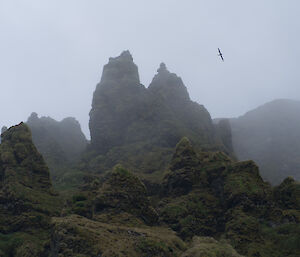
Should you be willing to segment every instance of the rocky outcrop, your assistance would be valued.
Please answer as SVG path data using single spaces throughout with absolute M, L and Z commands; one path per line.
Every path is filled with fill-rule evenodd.
M 104 66 L 101 80 L 94 93 L 89 125 L 91 134 L 91 148 L 98 157 L 97 172 L 113 167 L 116 163 L 121 163 L 126 167 L 137 172 L 151 173 L 165 168 L 171 157 L 172 152 L 177 143 L 183 136 L 187 136 L 198 147 L 209 149 L 223 149 L 224 147 L 218 140 L 210 115 L 203 106 L 191 101 L 188 92 L 181 79 L 175 74 L 168 71 L 165 64 L 161 64 L 148 89 L 140 84 L 138 70 L 129 52 L 125 51 L 118 57 L 110 59 L 108 64 Z
M 170 172 L 165 176 L 164 181 L 166 194 L 170 195 L 171 194 L 180 195 L 185 194 L 192 190 L 193 185 L 197 183 L 201 178 L 200 174 L 201 168 L 201 163 L 199 159 L 188 138 L 184 137 L 177 145 L 170 166 Z
M 118 57 L 109 59 L 109 63 L 104 66 L 101 81 L 97 86 L 93 96 L 92 109 L 90 112 L 90 120 L 89 124 L 91 137 L 91 146 L 100 153 L 105 153 L 113 147 L 123 145 L 126 141 L 127 137 L 126 133 L 130 126 L 141 117 L 144 110 L 145 109 L 144 104 L 147 93 L 145 87 L 140 84 L 138 70 L 137 66 L 133 62 L 132 56 L 130 55 L 129 51 L 125 51 Z
M 32 141 L 30 131 L 27 125 L 21 123 L 18 125 L 10 128 L 1 135 L 2 141 L 0 148 L 0 232 L 1 240 L 4 240 L 5 245 L 0 244 L 0 250 L 4 251 L 4 256 L 45 256 L 47 240 L 47 236 L 50 226 L 50 217 L 54 215 L 58 215 L 60 210 L 60 201 L 58 195 L 53 191 L 49 176 L 49 171 L 41 154 L 39 154 Z
M 126 212 L 131 214 L 144 221 L 146 224 L 151 225 L 157 223 L 158 215 L 154 209 L 151 205 L 147 195 L 146 189 L 143 183 L 134 175 L 120 166 L 117 166 L 109 176 L 97 193 L 94 202 L 94 215 L 100 214 L 104 212 L 112 214 L 115 213 Z
M 50 174 L 54 185 L 57 188 L 66 188 L 77 187 L 82 181 L 82 174 L 73 169 L 74 163 L 78 161 L 81 155 L 86 149 L 87 145 L 87 141 L 82 131 L 81 130 L 79 122 L 74 118 L 66 118 L 59 122 L 49 117 L 38 117 L 37 113 L 32 113 L 26 123 L 30 128 L 32 132 L 32 139 L 38 150 L 43 156 L 50 170 Z
M 40 119 L 36 113 L 32 113 L 28 119 L 26 123 L 31 129 L 33 141 L 40 153 L 42 153 L 46 161 L 52 162 L 56 162 L 71 161 L 77 158 L 85 149 L 87 145 L 87 141 L 84 135 L 81 130 L 79 122 L 74 118 L 70 117 L 66 118 L 59 122 L 49 117 L 41 117 Z

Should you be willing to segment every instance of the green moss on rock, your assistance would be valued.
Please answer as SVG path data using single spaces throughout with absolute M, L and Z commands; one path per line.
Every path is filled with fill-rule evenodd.
M 155 210 L 151 205 L 147 195 L 146 189 L 143 183 L 134 175 L 119 165 L 114 168 L 114 169 L 108 176 L 107 180 L 103 184 L 97 193 L 94 202 L 94 210 L 95 214 L 101 213 L 105 212 L 110 211 L 114 213 L 123 212 L 127 212 L 141 219 L 148 224 L 154 224 L 158 221 L 158 216 Z
M 242 257 L 242 255 L 238 254 L 228 242 L 214 240 L 216 239 L 209 237 L 194 237 L 192 243 L 191 247 L 185 252 L 180 256 L 183 257 Z

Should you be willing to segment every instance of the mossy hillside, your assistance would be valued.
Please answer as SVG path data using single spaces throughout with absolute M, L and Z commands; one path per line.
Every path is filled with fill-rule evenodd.
M 18 232 L 10 234 L 0 234 L 0 257 L 8 257 L 12 256 L 17 257 L 48 257 L 50 248 L 50 238 L 48 232 L 46 234 L 44 230 L 35 231 L 35 234 L 29 233 Z
M 272 256 L 276 241 L 276 236 L 269 236 L 278 234 L 276 228 L 281 226 L 285 223 L 292 223 L 298 227 L 297 214 L 297 196 L 296 183 L 288 180 L 279 188 L 275 189 L 276 195 L 288 198 L 282 201 L 290 204 L 291 208 L 283 209 L 273 196 L 271 186 L 263 181 L 259 174 L 258 168 L 253 161 L 237 162 L 233 161 L 221 152 L 210 153 L 198 152 L 193 147 L 185 137 L 177 146 L 170 167 L 169 172 L 165 177 L 163 184 L 165 196 L 160 202 L 158 206 L 161 221 L 166 223 L 182 237 L 186 239 L 191 238 L 195 235 L 225 238 L 229 240 L 239 253 L 249 256 Z M 294 232 L 290 231 L 292 242 L 297 241 Z M 283 247 L 278 254 L 283 256 L 288 249 Z M 294 247 L 290 254 L 295 254 L 299 250 Z M 174 183 L 174 181 L 182 181 L 182 183 Z
M 46 253 L 49 247 L 49 233 L 51 216 L 59 214 L 61 206 L 59 197 L 54 191 L 50 182 L 48 169 L 42 157 L 37 151 L 31 140 L 31 134 L 29 129 L 25 124 L 21 123 L 18 125 L 10 128 L 2 134 L 2 141 L 0 147 L 0 227 L 1 238 L 6 242 L 0 245 L 0 249 L 5 256 L 47 256 Z
M 42 157 L 38 152 L 32 142 L 30 130 L 25 124 L 22 123 L 14 127 L 12 127 L 2 134 L 2 142 L 0 146 L 1 161 L 0 159 L 1 175 L 1 194 L 3 201 L 9 201 L 9 199 L 18 199 L 18 204 L 23 205 L 26 210 L 31 209 L 31 210 L 47 214 L 51 214 L 58 213 L 58 198 L 52 187 L 49 176 L 49 171 Z
M 224 195 L 226 200 L 227 208 L 241 207 L 245 212 L 251 212 L 255 215 L 265 215 L 269 211 L 269 207 L 272 203 L 271 202 L 271 197 L 272 193 L 271 186 L 263 181 L 259 174 L 258 168 L 253 161 L 246 161 L 244 162 L 239 162 L 229 166 L 226 172 L 226 177 L 224 181 Z
M 211 236 L 215 236 L 222 232 L 222 206 L 220 200 L 210 193 L 203 190 L 194 190 L 186 195 L 175 198 L 177 199 L 169 198 L 165 199 L 159 204 L 160 208 L 159 207 L 160 218 L 162 222 L 166 223 L 184 239 L 191 239 L 194 235 Z
M 134 175 L 130 172 L 118 165 L 114 169 L 108 176 L 107 180 L 103 184 L 97 193 L 94 202 L 94 210 L 95 214 L 104 212 L 117 213 L 123 212 L 127 212 L 143 220 L 147 224 L 154 224 L 158 221 L 158 216 L 155 210 L 151 205 L 147 195 L 146 189 L 143 183 Z
M 135 257 L 145 256 L 150 257 L 173 256 L 177 256 L 186 249 L 185 243 L 181 240 L 171 231 L 165 228 L 155 227 L 136 228 L 110 224 L 93 221 L 77 215 L 73 215 L 63 218 L 53 218 L 53 231 L 52 235 L 53 253 L 59 256 L 80 256 L 84 257 L 97 256 L 109 257 L 114 256 L 131 256 Z
M 51 186 L 47 169 L 43 170 L 43 161 L 30 165 L 27 159 L 38 160 L 30 139 L 30 132 L 23 123 L 5 132 L 19 135 L 4 134 L 0 154 L 4 148 L 6 154 L 1 155 L 1 229 L 3 242 L 0 246 L 1 254 L 5 256 L 98 256 L 172 256 L 193 256 L 202 253 L 208 256 L 233 256 L 237 254 L 227 243 L 231 244 L 239 254 L 251 257 L 287 256 L 294 257 L 299 255 L 299 226 L 298 183 L 291 179 L 287 179 L 280 185 L 273 189 L 261 179 L 257 166 L 252 161 L 236 162 L 221 152 L 205 152 L 196 150 L 187 138 L 183 138 L 177 145 L 162 184 L 162 194 L 153 196 L 151 202 L 145 186 L 137 176 L 119 165 L 103 176 L 86 174 L 86 184 L 81 186 L 81 191 L 72 196 L 70 209 L 65 209 L 61 218 L 54 218 L 61 207 L 53 208 L 57 198 Z M 195 244 L 189 245 L 190 240 L 195 236 L 212 236 L 219 240 L 203 238 Z M 28 192 L 30 196 L 23 196 L 18 192 Z M 40 180 L 33 176 L 41 176 Z M 152 204 L 158 209 L 157 213 Z M 73 212 L 80 215 L 69 214 Z
M 177 145 L 169 165 L 169 170 L 166 174 L 162 184 L 162 193 L 159 197 L 152 195 L 152 202 L 158 210 L 160 226 L 168 226 L 178 234 L 183 240 L 188 241 L 196 235 L 201 236 L 212 236 L 218 239 L 225 239 L 241 254 L 248 256 L 296 256 L 299 252 L 297 245 L 299 237 L 297 233 L 298 222 L 296 218 L 298 214 L 295 204 L 290 204 L 285 209 L 278 203 L 270 185 L 264 182 L 260 177 L 258 168 L 252 161 L 240 162 L 235 162 L 225 154 L 221 152 L 205 152 L 196 150 L 187 138 L 183 138 Z M 102 209 L 93 216 L 94 220 L 121 226 L 135 227 L 145 228 L 144 220 L 140 218 L 140 212 L 132 211 L 135 207 L 127 199 L 138 199 L 134 193 L 127 197 L 128 191 L 124 188 L 131 188 L 135 183 L 131 173 L 121 168 L 113 177 L 114 171 L 107 176 L 103 184 L 98 184 L 94 198 L 97 193 L 100 197 Z M 295 182 L 290 181 L 281 187 L 284 193 L 276 193 L 286 199 L 281 202 L 294 203 L 297 196 L 290 192 Z M 138 249 L 143 249 L 147 253 L 157 253 L 167 248 L 162 244 L 142 241 Z M 208 254 L 220 254 L 225 251 L 228 255 L 233 248 L 224 248 L 215 252 L 212 248 L 218 249 L 217 245 L 206 246 L 202 246 Z M 78 196 L 77 201 L 80 206 L 88 206 L 89 200 Z M 281 248 L 277 245 L 280 239 L 285 239 L 288 243 L 280 243 Z M 125 195 L 124 205 L 118 201 Z M 113 190 L 111 184 L 116 185 Z M 163 256 L 168 256 L 166 251 Z M 106 200 L 107 204 L 103 204 Z
M 218 241 L 213 238 L 209 237 L 194 237 L 190 248 L 181 255 L 181 257 L 226 257 L 242 257 L 242 255 L 238 254 L 228 242 L 224 241 Z
M 288 177 L 279 185 L 274 188 L 274 195 L 275 199 L 282 209 L 295 209 L 300 211 L 300 183 L 296 181 L 292 178 Z
M 184 137 L 177 145 L 170 166 L 170 172 L 165 176 L 164 181 L 165 186 L 166 190 L 166 193 L 171 194 L 171 193 L 179 195 L 187 193 L 191 190 L 193 185 L 199 183 L 200 178 L 201 178 L 200 174 L 201 168 L 201 163 L 188 138 Z

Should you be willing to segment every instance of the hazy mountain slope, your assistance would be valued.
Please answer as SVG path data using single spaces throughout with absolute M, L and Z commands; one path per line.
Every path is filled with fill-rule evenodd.
M 66 118 L 59 122 L 49 117 L 41 117 L 40 119 L 36 113 L 32 113 L 26 122 L 30 128 L 32 132 L 33 140 L 39 151 L 43 154 L 46 159 L 54 157 L 58 154 L 59 156 L 67 161 L 71 161 L 77 158 L 85 149 L 87 145 L 87 141 L 81 129 L 79 122 L 74 118 L 70 117 Z M 55 149 L 59 153 L 54 153 Z M 55 159 L 54 161 L 60 161 Z M 51 149 L 51 145 L 53 146 Z
M 235 153 L 240 160 L 252 159 L 259 165 L 263 178 L 273 183 L 280 183 L 286 176 L 293 176 L 295 179 L 300 180 L 300 101 L 288 100 L 283 99 L 270 102 L 255 109 L 236 119 L 231 119 L 233 145 Z
M 59 122 L 49 117 L 38 117 L 37 113 L 32 113 L 26 122 L 32 132 L 32 139 L 38 150 L 43 156 L 50 169 L 50 174 L 53 180 L 54 186 L 65 186 L 68 184 L 76 184 L 78 179 L 80 180 L 81 174 L 75 174 L 76 172 L 71 169 L 72 164 L 77 161 L 80 156 L 86 149 L 87 145 L 87 141 L 81 129 L 79 122 L 74 118 L 66 118 Z

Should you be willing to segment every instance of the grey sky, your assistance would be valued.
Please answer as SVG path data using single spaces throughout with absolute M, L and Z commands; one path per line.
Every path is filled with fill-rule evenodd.
M 150 1 L 136 0 L 103 1 L 98 0 L 0 0 L 0 87 L 1 91 L 0 110 L 0 126 L 4 125 L 11 126 L 25 119 L 34 111 L 43 116 L 50 116 L 58 120 L 68 116 L 77 117 L 84 131 L 88 135 L 88 114 L 90 109 L 93 91 L 101 76 L 102 68 L 110 56 L 117 56 L 124 50 L 130 50 L 139 68 L 141 83 L 148 86 L 161 61 L 165 62 L 169 70 L 181 76 L 190 93 L 191 98 L 199 103 L 204 104 L 213 117 L 237 116 L 261 104 L 276 98 L 287 98 L 300 99 L 300 74 L 299 70 L 300 52 L 300 0 L 254 0 L 250 1 L 232 0 L 205 0 L 154 0 Z M 217 54 L 218 46 L 222 51 L 226 62 L 221 62 Z

